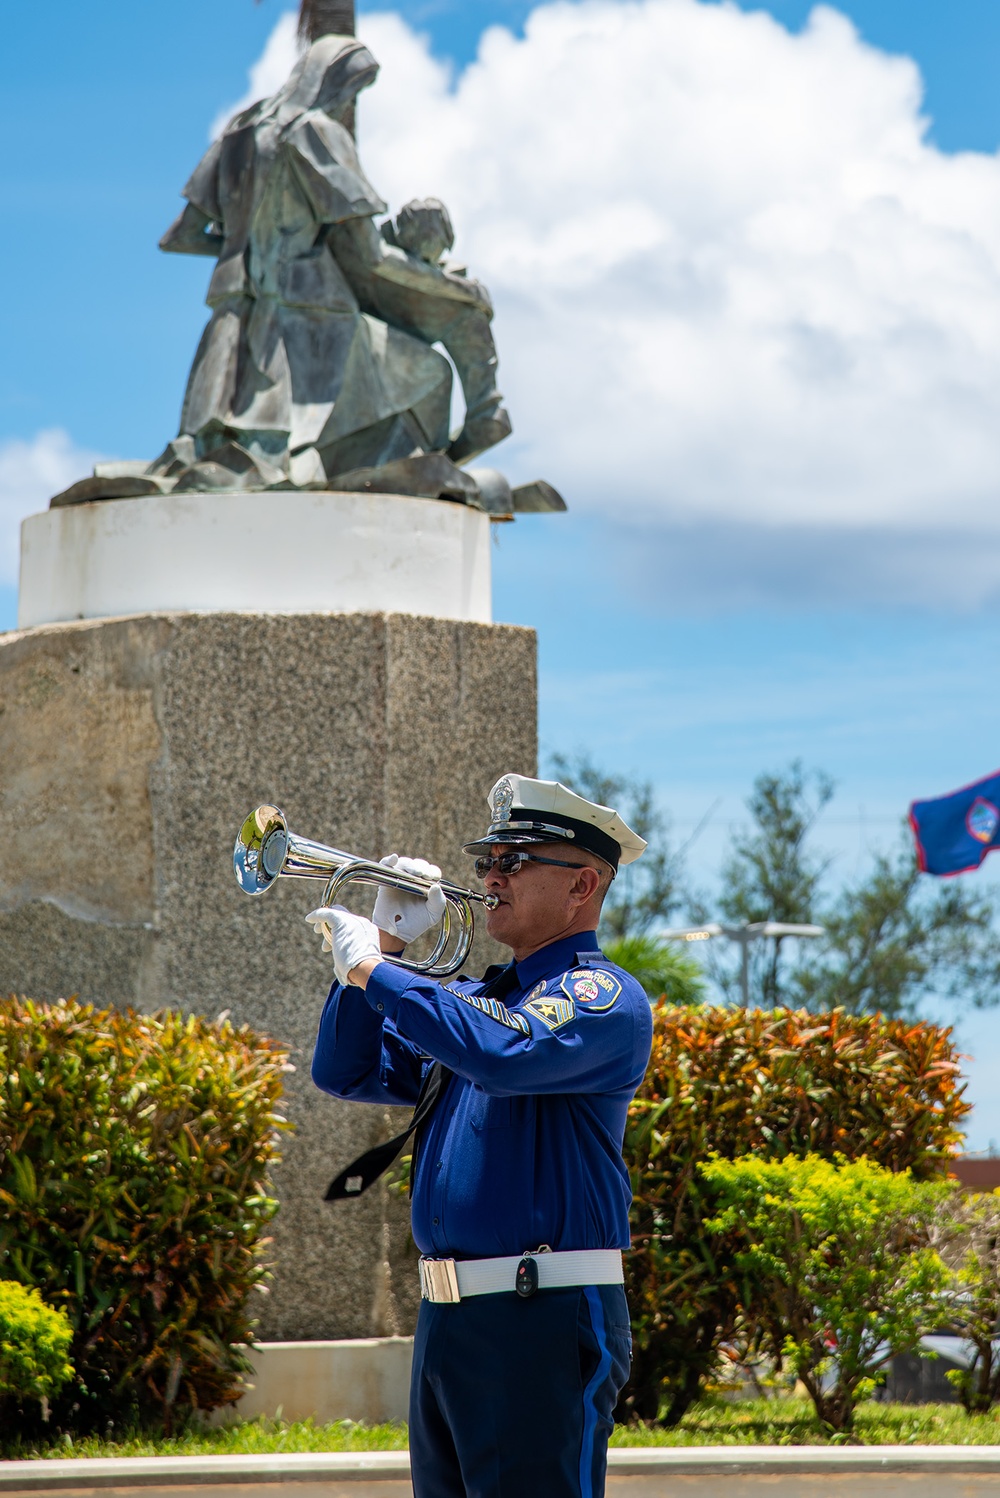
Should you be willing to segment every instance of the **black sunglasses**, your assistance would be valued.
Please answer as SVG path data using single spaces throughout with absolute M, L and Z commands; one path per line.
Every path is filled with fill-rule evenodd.
M 497 856 L 484 856 L 476 858 L 474 863 L 475 873 L 480 880 L 485 879 L 495 867 L 501 875 L 508 876 L 517 873 L 525 863 L 530 862 L 575 869 L 581 869 L 589 866 L 581 864 L 547 858 L 522 852 L 512 852 Z

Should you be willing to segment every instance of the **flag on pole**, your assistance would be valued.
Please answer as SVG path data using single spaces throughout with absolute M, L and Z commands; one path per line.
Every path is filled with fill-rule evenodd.
M 1000 771 L 944 797 L 912 802 L 908 817 L 915 837 L 919 867 L 924 871 L 936 875 L 953 875 L 978 868 L 990 851 L 1000 846 Z

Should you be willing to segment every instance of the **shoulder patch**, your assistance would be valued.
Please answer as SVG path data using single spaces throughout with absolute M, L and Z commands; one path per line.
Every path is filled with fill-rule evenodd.
M 610 973 L 600 968 L 580 968 L 565 974 L 560 985 L 561 989 L 582 1011 L 601 1012 L 609 1010 L 616 1002 L 622 991 L 622 983 Z
M 447 992 L 492 1018 L 497 1022 L 524 1035 L 530 1036 L 530 1027 L 522 1014 L 509 1009 L 496 998 L 465 992 L 444 983 L 443 988 Z
M 576 1009 L 572 999 L 554 997 L 548 998 L 531 996 L 525 1003 L 523 1007 L 553 1031 L 568 1023 L 575 1017 Z

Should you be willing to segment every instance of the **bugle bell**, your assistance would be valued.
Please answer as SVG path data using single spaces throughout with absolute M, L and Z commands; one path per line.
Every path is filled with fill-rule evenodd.
M 439 883 L 447 901 L 435 948 L 423 962 L 386 954 L 386 958 L 411 971 L 442 979 L 458 971 L 468 955 L 474 935 L 473 904 L 478 902 L 490 909 L 496 907 L 496 896 L 466 889 L 444 879 L 436 881 L 421 875 L 406 873 L 293 834 L 281 809 L 263 804 L 250 813 L 242 824 L 235 843 L 233 861 L 235 875 L 243 892 L 260 896 L 282 877 L 327 880 L 321 905 L 334 905 L 347 885 L 355 883 L 372 887 L 387 886 L 424 896 L 435 882 Z M 454 935 L 455 943 L 451 956 L 445 957 Z

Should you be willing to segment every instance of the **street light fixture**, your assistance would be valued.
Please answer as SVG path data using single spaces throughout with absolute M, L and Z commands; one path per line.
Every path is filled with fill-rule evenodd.
M 809 924 L 800 924 L 766 921 L 733 926 L 710 923 L 695 927 L 672 929 L 658 933 L 662 939 L 692 941 L 708 940 L 717 937 L 724 937 L 739 943 L 741 950 L 741 990 L 743 1007 L 749 1007 L 749 949 L 751 943 L 762 938 L 787 936 L 808 937 L 819 937 L 825 934 L 824 926 Z

